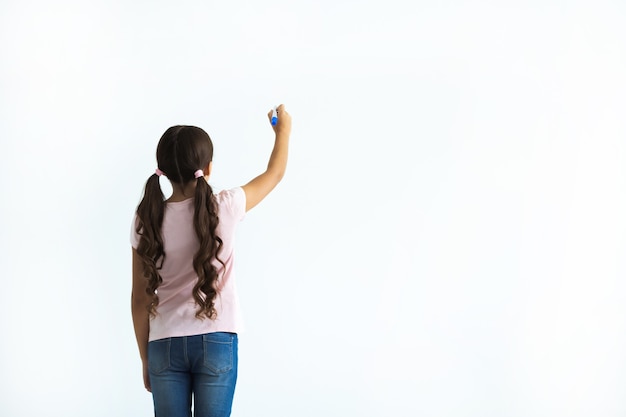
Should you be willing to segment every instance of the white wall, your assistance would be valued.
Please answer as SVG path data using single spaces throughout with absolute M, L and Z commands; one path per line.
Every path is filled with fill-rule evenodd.
M 243 184 L 265 168 L 273 137 L 264 115 L 271 105 L 284 101 L 294 118 L 289 172 L 274 193 L 248 216 L 239 229 L 239 284 L 248 331 L 240 337 L 240 374 L 232 416 L 476 416 L 487 417 L 622 416 L 626 414 L 626 233 L 626 77 L 626 4 L 616 1 L 445 1 L 177 2 L 82 2 L 1 1 L 0 6 L 0 262 L 0 416 L 150 416 L 152 399 L 143 389 L 129 306 L 130 278 L 129 224 L 145 181 L 155 168 L 154 148 L 162 132 L 172 124 L 196 124 L 208 130 L 216 146 L 213 186 L 221 188 Z

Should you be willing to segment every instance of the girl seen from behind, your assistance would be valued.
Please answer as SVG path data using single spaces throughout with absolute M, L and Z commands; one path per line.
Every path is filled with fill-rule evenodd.
M 131 233 L 132 255 L 132 315 L 136 338 L 143 367 L 143 377 L 145 388 L 153 394 L 155 417 L 190 417 L 192 404 L 195 417 L 221 417 L 230 416 L 237 376 L 238 333 L 241 329 L 241 319 L 235 281 L 234 231 L 246 212 L 262 201 L 280 181 L 286 168 L 292 118 L 281 104 L 277 109 L 278 121 L 274 127 L 275 141 L 266 171 L 242 186 L 214 193 L 208 182 L 212 167 L 213 144 L 205 131 L 195 126 L 173 126 L 166 130 L 157 146 L 157 170 L 147 180 L 143 198 L 137 208 Z M 172 185 L 172 196 L 166 200 L 159 185 L 160 175 L 166 176 Z

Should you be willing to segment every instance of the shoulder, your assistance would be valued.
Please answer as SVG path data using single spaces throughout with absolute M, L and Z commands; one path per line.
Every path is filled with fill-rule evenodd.
M 239 219 L 243 218 L 245 214 L 246 202 L 246 196 L 244 190 L 240 187 L 234 187 L 234 188 L 223 190 L 215 194 L 215 200 L 220 210 L 224 210 L 230 213 Z

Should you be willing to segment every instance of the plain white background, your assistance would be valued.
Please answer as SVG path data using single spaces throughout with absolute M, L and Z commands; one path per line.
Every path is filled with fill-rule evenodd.
M 284 102 L 294 117 L 288 174 L 275 191 L 246 217 L 238 232 L 238 278 L 247 330 L 240 338 L 240 373 L 232 416 L 476 416 L 485 417 L 626 416 L 626 217 L 626 6 L 621 1 L 304 1 L 300 2 L 6 1 L 0 2 L 0 222 L 0 416 L 149 416 L 152 398 L 144 391 L 130 315 L 130 221 L 146 180 L 155 168 L 155 146 L 162 132 L 172 124 L 196 124 L 209 132 L 215 144 L 213 187 L 218 189 L 241 185 L 264 170 L 274 140 L 265 115 L 272 105 Z

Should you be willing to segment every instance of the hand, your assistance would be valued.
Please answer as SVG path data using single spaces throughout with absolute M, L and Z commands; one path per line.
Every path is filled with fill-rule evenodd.
M 291 131 L 291 117 L 287 111 L 285 110 L 285 106 L 282 104 L 277 107 L 277 113 L 278 119 L 277 124 L 272 126 L 273 130 L 275 131 L 276 135 L 280 135 L 278 134 L 289 136 Z M 271 124 L 272 110 L 270 110 L 268 114 L 268 118 Z
M 151 393 L 151 387 L 149 375 L 148 365 L 147 361 L 143 361 L 143 377 L 144 385 L 147 391 Z

